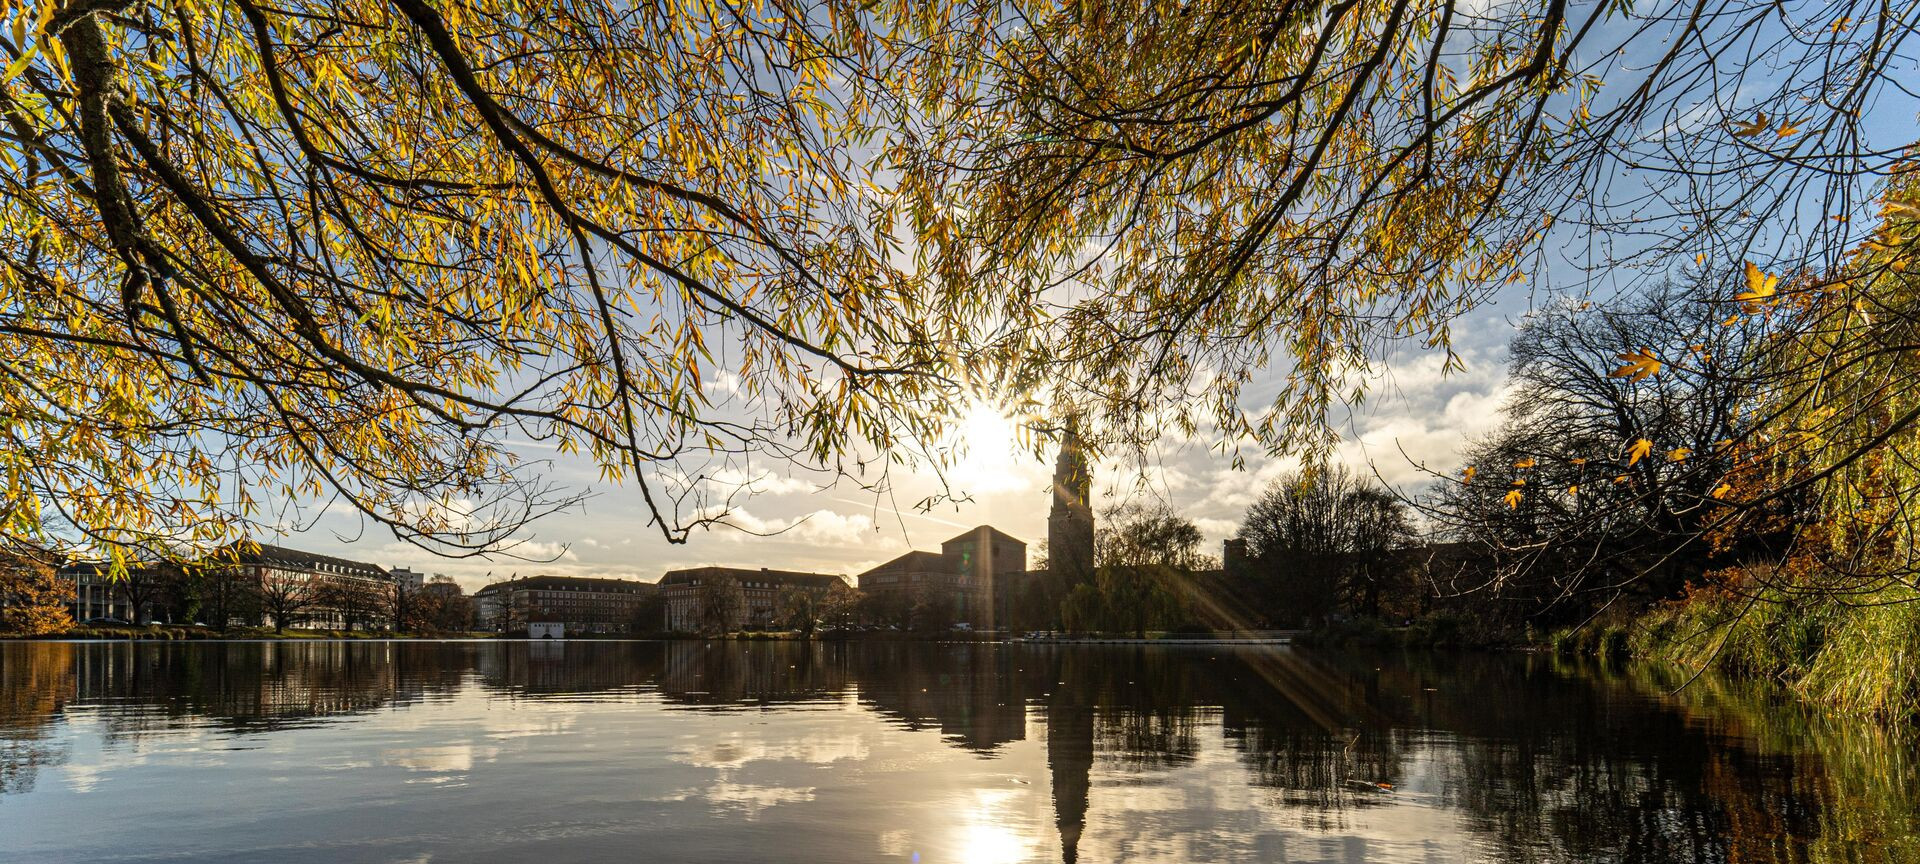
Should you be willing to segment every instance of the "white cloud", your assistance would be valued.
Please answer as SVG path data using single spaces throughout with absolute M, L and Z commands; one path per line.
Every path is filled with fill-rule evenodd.
M 711 536 L 727 538 L 736 542 L 770 539 L 824 546 L 857 546 L 868 541 L 878 530 L 872 518 L 864 514 L 847 515 L 831 509 L 823 508 L 792 518 L 762 518 L 743 506 L 724 513 L 723 525 L 708 532 Z M 726 526 L 739 530 L 729 530 Z
M 635 486 L 601 488 L 581 507 L 533 526 L 539 533 L 514 552 L 532 563 L 511 557 L 443 559 L 404 543 L 382 541 L 352 513 L 329 507 L 306 531 L 280 542 L 297 548 L 453 576 L 469 590 L 516 573 L 657 579 L 669 569 L 706 564 L 858 573 L 909 549 L 937 549 L 939 542 L 975 525 L 990 524 L 1037 547 L 1045 539 L 1052 460 L 1014 454 L 999 445 L 1003 420 L 983 413 L 957 430 L 967 445 L 959 465 L 942 480 L 926 465 L 890 465 L 885 477 L 864 477 L 873 486 L 854 493 L 782 462 L 717 465 L 713 471 L 668 472 L 675 480 L 744 491 L 727 520 L 737 527 L 694 532 L 685 545 L 667 543 Z M 1465 444 L 1495 428 L 1506 393 L 1504 344 L 1512 329 L 1489 314 L 1461 327 L 1463 370 L 1446 371 L 1440 353 L 1408 351 L 1386 358 L 1368 389 L 1370 400 L 1341 425 L 1347 437 L 1334 456 L 1355 470 L 1412 487 L 1425 477 L 1409 458 L 1443 472 L 1453 469 Z M 1102 464 L 1095 488 L 1102 506 L 1145 495 L 1161 497 L 1203 530 L 1211 552 L 1235 530 L 1246 509 L 1272 480 L 1299 467 L 1298 459 L 1248 452 L 1245 468 L 1235 471 L 1225 455 L 1201 442 L 1168 439 L 1149 452 L 1149 465 Z M 556 456 L 548 472 L 556 483 L 592 484 L 598 472 L 585 457 Z M 722 371 L 707 386 L 716 392 L 742 394 L 746 382 Z M 1273 392 L 1283 373 L 1271 372 L 1249 384 L 1248 393 Z M 476 511 L 479 501 L 446 501 L 447 514 L 457 518 Z

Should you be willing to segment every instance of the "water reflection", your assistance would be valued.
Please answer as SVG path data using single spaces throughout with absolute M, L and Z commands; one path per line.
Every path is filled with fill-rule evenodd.
M 1368 656 L 1271 649 L 746 643 L 275 642 L 182 644 L 0 644 L 0 838 L 49 859 L 402 860 L 596 860 L 646 849 L 651 860 L 774 860 L 1067 861 L 1310 861 L 1759 862 L 1920 860 L 1915 741 L 1909 733 L 1842 723 L 1724 682 L 1704 681 L 1670 698 L 1673 681 L 1525 656 Z M 207 790 L 203 808 L 182 808 L 183 790 Z M 97 800 L 129 811 L 102 821 Z

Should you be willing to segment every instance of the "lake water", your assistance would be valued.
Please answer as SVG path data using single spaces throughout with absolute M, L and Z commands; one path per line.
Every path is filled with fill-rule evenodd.
M 1678 681 L 1646 669 L 1613 670 L 1537 656 L 1468 654 L 1358 655 L 1273 647 L 1067 647 L 900 644 L 484 642 L 0 643 L 0 862 L 969 862 L 1687 862 L 1920 861 L 1915 738 L 1906 731 L 1824 717 L 1743 686 L 1703 678 L 1673 695 Z

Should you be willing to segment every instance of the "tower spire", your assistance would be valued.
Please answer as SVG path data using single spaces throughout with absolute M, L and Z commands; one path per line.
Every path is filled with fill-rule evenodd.
M 1091 471 L 1078 430 L 1078 423 L 1070 420 L 1062 431 L 1052 487 L 1053 498 L 1048 521 L 1049 571 L 1055 585 L 1066 588 L 1092 579 L 1094 560 L 1094 525 L 1091 507 Z

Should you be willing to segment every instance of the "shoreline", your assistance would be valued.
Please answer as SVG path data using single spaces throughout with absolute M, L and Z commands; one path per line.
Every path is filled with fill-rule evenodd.
M 440 634 L 351 631 L 291 631 L 280 633 L 240 628 L 224 634 L 210 628 L 180 627 L 114 628 L 90 632 L 80 631 L 35 635 L 0 634 L 0 641 L 39 642 L 371 642 L 450 641 L 583 642 L 806 642 L 840 644 L 868 642 L 1020 645 L 1147 645 L 1207 647 L 1292 645 L 1299 641 L 1298 634 L 1288 633 L 1241 637 L 1132 637 L 1091 635 L 1042 638 L 953 638 L 947 635 L 864 635 L 854 638 L 810 638 L 784 634 L 742 633 L 708 637 L 670 634 L 584 634 L 552 639 L 472 631 Z

